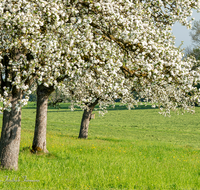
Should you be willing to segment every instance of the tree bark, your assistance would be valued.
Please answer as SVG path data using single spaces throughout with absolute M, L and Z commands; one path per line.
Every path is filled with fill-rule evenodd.
M 35 126 L 34 139 L 33 138 L 32 150 L 33 152 L 42 151 L 45 153 L 48 153 L 48 151 L 46 147 L 46 137 L 47 119 L 48 100 L 49 95 L 54 91 L 54 90 L 53 86 L 47 87 L 46 87 L 42 84 L 37 87 L 37 109 Z
M 12 107 L 10 112 L 5 110 L 4 109 L 3 116 L 3 120 L 1 136 L 0 145 L 0 155 L 1 167 L 7 169 L 12 169 L 17 170 L 18 168 L 18 160 L 20 144 L 21 130 L 21 106 L 20 109 L 16 109 L 16 105 L 18 102 L 22 97 L 22 92 L 14 87 L 13 92 L 12 90 L 11 101 Z
M 94 108 L 98 103 L 98 98 L 96 101 L 88 106 L 88 109 L 85 109 L 83 114 L 80 128 L 79 137 L 77 138 L 80 138 L 87 139 L 88 137 L 89 121 L 90 123 L 92 112 Z

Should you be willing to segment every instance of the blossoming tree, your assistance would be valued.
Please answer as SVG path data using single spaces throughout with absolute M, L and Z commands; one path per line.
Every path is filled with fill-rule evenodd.
M 21 1 L 9 1 L 5 0 L 0 2 L 0 25 L 1 29 L 0 33 L 1 41 L 0 51 L 1 61 L 0 67 L 1 71 L 1 92 L 0 99 L 3 104 L 1 107 L 1 111 L 3 111 L 3 124 L 2 128 L 0 149 L 1 167 L 17 169 L 18 167 L 18 159 L 20 139 L 21 123 L 21 107 L 29 100 L 27 95 L 25 100 L 21 98 L 23 94 L 28 95 L 35 86 L 38 85 L 38 97 L 39 108 L 37 114 L 40 121 L 43 119 L 40 111 L 46 106 L 47 94 L 51 92 L 55 86 L 67 76 L 73 76 L 75 71 L 73 70 L 74 62 L 78 63 L 75 65 L 83 64 L 71 56 L 73 49 L 71 41 L 75 35 L 70 24 L 67 27 L 67 25 L 74 13 L 72 9 L 68 9 L 68 3 L 65 1 L 31 1 L 27 0 Z M 43 142 L 43 148 L 46 148 L 45 142 Z M 47 91 L 44 93 L 41 91 Z M 41 134 L 39 130 L 38 134 Z
M 78 15 L 85 12 L 87 13 L 86 17 L 89 21 L 87 24 L 87 35 L 89 39 L 85 39 L 81 49 L 86 52 L 85 59 L 87 59 L 91 65 L 91 75 L 88 74 L 88 70 L 84 72 L 84 77 L 74 85 L 68 84 L 74 88 L 71 92 L 71 97 L 74 97 L 73 101 L 84 109 L 80 130 L 79 138 L 87 138 L 90 118 L 95 105 L 99 103 L 101 108 L 106 109 L 106 106 L 113 103 L 117 97 L 122 99 L 122 103 L 127 104 L 129 108 L 133 107 L 138 104 L 140 98 L 145 98 L 147 102 L 149 99 L 154 106 L 159 106 L 161 111 L 165 108 L 164 114 L 170 114 L 170 110 L 176 110 L 177 107 L 181 107 L 185 110 L 192 111 L 192 107 L 196 97 L 187 94 L 192 91 L 197 93 L 197 89 L 193 88 L 192 84 L 198 80 L 199 76 L 198 72 L 191 71 L 195 61 L 191 59 L 182 61 L 183 54 L 174 45 L 174 38 L 171 34 L 171 27 L 177 20 L 190 28 L 190 24 L 186 18 L 192 14 L 191 8 L 198 8 L 198 1 L 193 2 L 189 1 L 147 1 L 97 1 L 96 2 L 82 1 L 76 4 Z M 77 16 L 75 24 L 82 30 L 82 20 Z M 135 100 L 130 91 L 134 91 L 138 96 Z

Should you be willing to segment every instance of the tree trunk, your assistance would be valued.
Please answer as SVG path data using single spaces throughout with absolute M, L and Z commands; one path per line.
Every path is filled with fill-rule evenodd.
M 18 102 L 22 97 L 22 92 L 14 87 L 14 89 L 11 96 L 11 101 L 12 107 L 10 112 L 4 110 L 3 115 L 3 122 L 1 135 L 0 146 L 0 155 L 1 167 L 7 169 L 13 169 L 17 170 L 18 168 L 18 160 L 20 144 L 21 128 L 21 106 L 19 110 L 15 107 Z
M 98 98 L 96 101 L 88 106 L 88 109 L 85 109 L 83 114 L 80 128 L 79 137 L 77 138 L 80 138 L 87 139 L 88 137 L 89 121 L 90 123 L 92 112 L 94 108 L 98 103 Z
M 46 136 L 47 118 L 48 100 L 49 95 L 54 91 L 54 90 L 53 86 L 47 87 L 46 87 L 42 84 L 38 86 L 37 91 L 37 109 L 35 126 L 34 139 L 33 138 L 32 150 L 33 152 L 42 151 L 46 153 L 48 153 L 48 151 L 46 147 Z

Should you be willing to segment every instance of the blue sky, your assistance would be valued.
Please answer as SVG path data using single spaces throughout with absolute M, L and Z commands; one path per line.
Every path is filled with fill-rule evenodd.
M 186 27 L 181 25 L 180 23 L 176 23 L 172 28 L 172 32 L 175 37 L 176 37 L 175 44 L 178 47 L 181 43 L 181 41 L 183 41 L 183 45 L 181 47 L 183 48 L 192 47 L 192 41 L 190 36 L 190 32 L 191 30 Z M 193 10 L 193 14 L 192 17 L 196 19 L 194 20 L 200 20 L 200 13 L 196 13 L 198 12 L 195 10 Z
M 183 45 L 180 47 L 185 48 L 191 46 L 192 48 L 192 41 L 190 35 L 190 31 L 192 31 L 186 28 L 188 27 L 183 26 L 179 23 L 176 23 L 172 28 L 173 35 L 176 37 L 175 45 L 178 47 L 181 43 L 181 41 L 183 41 Z M 194 20 L 200 20 L 200 13 L 198 13 L 195 11 L 193 11 L 193 13 L 192 17 L 196 19 Z

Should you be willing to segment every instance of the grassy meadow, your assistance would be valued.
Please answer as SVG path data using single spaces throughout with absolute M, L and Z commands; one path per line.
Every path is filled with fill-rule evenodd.
M 62 104 L 59 110 L 51 108 L 48 111 L 47 142 L 47 148 L 50 153 L 45 155 L 41 153 L 35 154 L 30 153 L 29 147 L 31 146 L 33 138 L 36 111 L 34 102 L 30 104 L 22 109 L 22 129 L 18 171 L 10 171 L 4 170 L 0 171 L 0 189 L 6 190 L 13 189 L 20 189 L 47 190 L 56 189 L 71 190 L 75 189 L 86 190 L 128 189 L 149 190 L 153 189 L 168 190 L 196 190 L 200 189 L 200 107 L 196 107 L 196 113 L 192 115 L 188 113 L 181 115 L 174 114 L 169 118 L 158 114 L 158 109 L 153 109 L 143 106 L 133 110 L 128 110 L 124 107 L 116 106 L 115 109 L 110 108 L 108 112 L 104 117 L 100 116 L 96 110 L 95 119 L 91 119 L 88 140 L 78 139 L 79 130 L 82 114 L 83 112 L 79 109 L 72 112 L 68 108 L 68 104 Z M 0 115 L 0 125 L 2 125 L 2 115 Z

